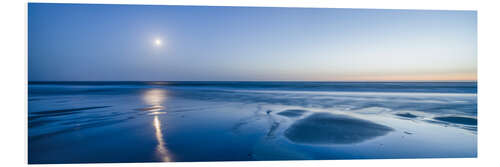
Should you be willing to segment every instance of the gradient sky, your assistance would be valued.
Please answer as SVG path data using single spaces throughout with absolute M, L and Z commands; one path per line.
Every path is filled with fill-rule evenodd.
M 276 81 L 416 81 L 465 81 L 476 80 L 477 68 L 477 23 L 475 11 L 384 10 L 351 9 L 226 7 L 184 6 L 106 5 L 71 4 L 47 4 L 29 3 L 28 8 L 28 81 L 137 81 L 215 80 Z M 156 46 L 154 42 L 157 38 L 163 41 L 161 46 Z

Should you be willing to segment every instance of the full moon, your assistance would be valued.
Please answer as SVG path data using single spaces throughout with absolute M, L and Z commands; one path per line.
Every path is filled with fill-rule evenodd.
M 160 39 L 156 39 L 154 42 L 155 45 L 157 46 L 161 46 L 162 42 Z

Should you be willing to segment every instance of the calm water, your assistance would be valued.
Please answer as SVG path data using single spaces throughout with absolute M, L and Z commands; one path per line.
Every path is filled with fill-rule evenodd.
M 477 157 L 477 84 L 473 82 L 449 83 L 351 82 L 30 82 L 28 86 L 28 163 L 73 163 L 128 162 L 195 161 L 298 160 L 343 159 L 469 157 Z

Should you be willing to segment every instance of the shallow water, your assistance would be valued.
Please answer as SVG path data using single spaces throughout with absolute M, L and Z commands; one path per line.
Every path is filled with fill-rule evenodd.
M 375 83 L 351 82 L 30 82 L 28 86 L 28 163 L 74 163 L 129 162 L 196 161 L 284 160 L 328 159 L 475 157 L 477 157 L 477 83 L 417 83 L 379 82 Z

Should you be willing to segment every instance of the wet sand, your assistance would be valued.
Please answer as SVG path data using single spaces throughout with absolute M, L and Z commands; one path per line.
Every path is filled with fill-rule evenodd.
M 371 122 L 366 120 L 351 117 L 343 115 L 337 115 L 326 113 L 316 113 L 306 118 L 299 120 L 292 124 L 285 132 L 285 136 L 293 142 L 312 144 L 350 144 L 362 142 L 369 139 L 384 135 L 393 130 L 389 127 Z
M 477 125 L 477 119 L 473 118 L 466 117 L 450 116 L 446 116 L 444 117 L 435 117 L 434 119 L 451 123 L 461 124 L 468 125 Z
M 334 159 L 411 158 L 477 157 L 477 140 L 476 97 L 472 95 L 432 93 L 428 94 L 396 93 L 352 93 L 289 91 L 260 91 L 211 88 L 171 87 L 150 85 L 128 86 L 65 86 L 55 85 L 53 86 L 30 86 L 31 93 L 29 98 L 36 99 L 28 102 L 28 160 L 30 164 L 49 163 L 145 162 L 177 161 L 181 162 L 204 161 L 228 161 Z

